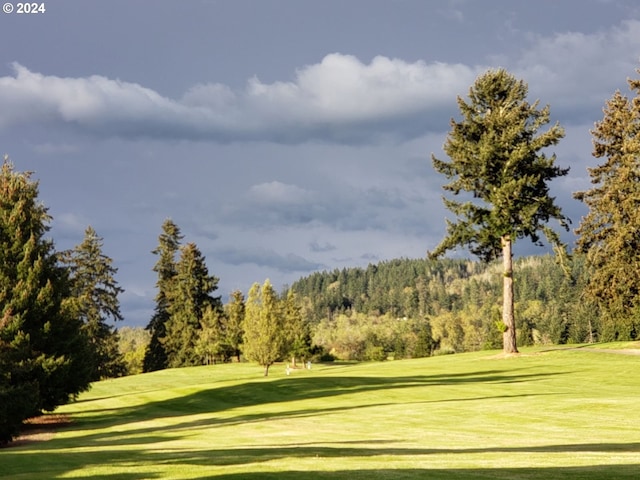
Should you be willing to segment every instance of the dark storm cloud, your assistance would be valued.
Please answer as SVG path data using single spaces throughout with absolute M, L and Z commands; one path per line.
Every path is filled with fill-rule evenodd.
M 422 231 L 426 227 L 415 221 L 426 208 L 427 197 L 419 195 L 412 196 L 394 187 L 345 187 L 319 191 L 306 189 L 277 181 L 273 181 L 252 186 L 240 200 L 227 205 L 222 218 L 225 224 L 232 224 L 246 228 L 277 229 L 284 227 L 324 227 L 339 231 L 394 230 L 399 233 Z M 317 244 L 312 244 L 312 251 L 320 251 L 321 247 Z
M 328 252 L 336 250 L 337 248 L 336 246 L 328 242 L 320 243 L 317 241 L 313 241 L 309 243 L 309 248 L 311 252 L 319 253 L 320 252 Z

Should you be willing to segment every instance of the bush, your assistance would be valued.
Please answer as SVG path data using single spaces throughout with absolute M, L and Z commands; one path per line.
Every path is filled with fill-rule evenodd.
M 433 352 L 433 354 L 434 356 L 451 355 L 456 353 L 455 350 L 448 348 L 444 348 L 442 349 L 438 349 Z
M 364 353 L 365 357 L 365 360 L 374 361 L 383 361 L 387 359 L 387 355 L 383 347 L 378 345 L 369 344 L 366 348 Z
M 336 359 L 336 357 L 330 353 L 325 351 L 321 353 L 316 357 L 314 359 L 315 362 L 324 363 L 334 362 Z

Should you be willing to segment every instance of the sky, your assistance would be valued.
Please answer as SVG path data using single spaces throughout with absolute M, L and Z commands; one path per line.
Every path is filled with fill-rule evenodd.
M 441 149 L 453 118 L 458 118 L 457 96 L 465 97 L 476 78 L 490 69 L 504 68 L 529 85 L 529 101 L 551 106 L 551 120 L 564 126 L 567 136 L 547 153 L 556 153 L 558 166 L 571 168 L 569 175 L 552 181 L 551 192 L 576 229 L 586 210 L 571 194 L 590 187 L 587 169 L 602 161 L 593 157 L 590 129 L 602 118 L 605 103 L 617 89 L 630 96 L 626 79 L 636 77 L 640 59 L 640 2 L 629 0 L 48 0 L 39 14 L 0 13 L 0 153 L 9 155 L 18 171 L 32 171 L 40 186 L 40 198 L 53 218 L 49 234 L 59 251 L 81 243 L 88 224 L 104 239 L 103 251 L 118 269 L 116 279 L 125 292 L 119 297 L 125 325 L 145 326 L 151 317 L 155 297 L 154 250 L 163 221 L 170 217 L 205 256 L 209 272 L 220 279 L 218 293 L 226 302 L 230 292 L 269 278 L 278 290 L 313 272 L 365 265 L 399 257 L 421 258 L 445 236 L 447 212 L 442 203 L 444 178 L 432 169 L 431 155 L 447 160 Z M 519 255 L 547 253 L 524 240 L 514 247 Z M 571 246 L 576 239 L 571 231 L 562 237 Z

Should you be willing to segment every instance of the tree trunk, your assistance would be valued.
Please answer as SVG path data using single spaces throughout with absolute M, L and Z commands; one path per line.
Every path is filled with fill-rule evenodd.
M 505 354 L 514 353 L 518 353 L 516 338 L 516 332 L 514 312 L 513 264 L 512 257 L 512 242 L 510 236 L 506 235 L 501 238 L 503 253 L 503 305 L 502 318 L 505 328 L 503 335 L 503 350 Z
M 270 365 L 265 365 L 264 368 L 264 376 L 267 377 L 268 375 Z

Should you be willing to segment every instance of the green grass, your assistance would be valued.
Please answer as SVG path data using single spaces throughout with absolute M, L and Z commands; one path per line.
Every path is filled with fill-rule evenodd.
M 640 357 L 580 348 L 552 350 L 525 350 L 522 356 L 505 358 L 489 352 L 380 363 L 320 365 L 286 376 L 282 366 L 273 367 L 269 378 L 261 378 L 261 368 L 248 364 L 222 365 L 163 371 L 97 383 L 75 402 L 55 412 L 69 414 L 74 421 L 49 440 L 0 450 L 0 477 L 16 479 L 214 479 L 227 480 L 254 479 L 290 480 L 309 479 L 611 479 L 638 478 L 640 467 Z

